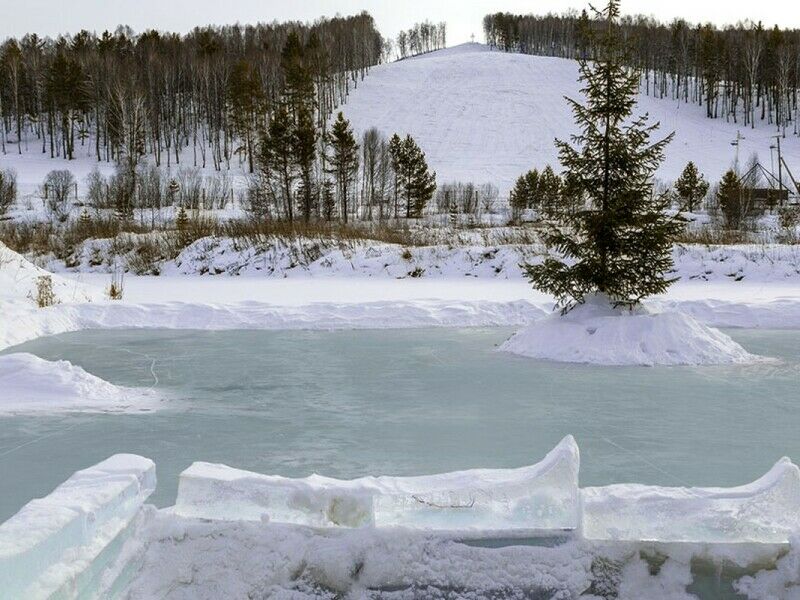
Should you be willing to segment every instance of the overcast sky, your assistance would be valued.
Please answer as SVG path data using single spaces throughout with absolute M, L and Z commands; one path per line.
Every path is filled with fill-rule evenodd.
M 7 9 L 13 0 L 0 0 L 0 39 L 35 31 L 41 35 L 53 36 L 85 29 L 101 32 L 106 29 L 112 30 L 119 24 L 129 25 L 137 32 L 149 28 L 185 32 L 198 25 L 242 23 L 290 19 L 313 20 L 323 15 L 348 14 L 368 10 L 375 18 L 382 34 L 394 37 L 398 31 L 425 19 L 448 22 L 448 45 L 469 41 L 473 33 L 477 41 L 483 41 L 481 19 L 488 12 L 506 11 L 520 13 L 562 12 L 570 8 L 583 8 L 588 5 L 588 0 L 226 0 L 28 0 L 14 3 L 14 11 Z M 800 0 L 622 0 L 623 12 L 652 15 L 665 22 L 680 16 L 692 22 L 712 22 L 722 25 L 745 19 L 760 20 L 767 26 L 800 27 Z M 602 4 L 603 0 L 595 0 L 594 4 Z

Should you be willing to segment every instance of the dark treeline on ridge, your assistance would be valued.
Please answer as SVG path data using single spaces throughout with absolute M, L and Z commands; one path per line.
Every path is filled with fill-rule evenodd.
M 409 29 L 399 32 L 396 39 L 396 49 L 398 58 L 401 59 L 441 49 L 446 47 L 446 22 L 436 24 L 426 21 L 415 25 Z
M 98 160 L 119 162 L 127 156 L 152 154 L 157 165 L 180 162 L 182 149 L 193 148 L 188 159 L 197 166 L 223 168 L 235 158 L 253 167 L 258 131 L 262 130 L 285 90 L 287 73 L 296 72 L 297 45 L 301 47 L 303 76 L 313 81 L 314 109 L 310 117 L 319 127 L 370 67 L 381 62 L 385 44 L 369 13 L 319 20 L 310 25 L 297 22 L 196 28 L 187 35 L 150 31 L 137 34 L 123 27 L 99 35 L 85 31 L 51 40 L 31 33 L 19 39 L 8 38 L 0 46 L 0 117 L 3 129 L 1 153 L 38 148 L 49 156 L 74 157 L 79 147 L 84 154 L 92 153 Z
M 644 16 L 620 18 L 620 26 L 630 45 L 630 60 L 640 72 L 643 91 L 649 95 L 705 105 L 707 117 L 721 118 L 753 128 L 759 120 L 775 127 L 781 134 L 800 133 L 798 101 L 800 92 L 800 30 L 767 29 L 759 23 L 746 22 L 720 29 L 710 25 L 692 25 L 679 18 L 666 25 Z M 590 32 L 601 25 L 584 12 L 541 16 L 498 13 L 485 16 L 483 25 L 487 43 L 504 51 L 569 58 L 591 58 L 596 50 Z

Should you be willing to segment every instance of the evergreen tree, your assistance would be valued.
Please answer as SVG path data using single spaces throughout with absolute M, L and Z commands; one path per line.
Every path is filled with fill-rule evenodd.
M 717 192 L 717 199 L 724 216 L 727 227 L 734 229 L 740 228 L 748 213 L 745 190 L 740 179 L 734 170 L 730 169 L 724 175 L 719 185 Z
M 689 161 L 678 180 L 675 183 L 675 189 L 684 209 L 693 213 L 697 205 L 705 196 L 709 188 L 709 184 L 699 172 L 693 162 Z
M 248 162 L 248 169 L 250 173 L 254 173 L 254 158 L 255 134 L 263 100 L 262 85 L 257 71 L 244 58 L 235 64 L 229 77 L 227 94 L 229 109 L 229 114 L 234 132 L 238 135 L 241 145 L 238 151 L 244 153 Z
M 430 172 L 423 152 L 409 134 L 401 144 L 390 142 L 390 152 L 394 153 L 392 158 L 398 182 L 397 186 L 405 200 L 406 210 L 406 218 L 417 218 L 422 216 L 425 207 L 432 197 L 436 189 L 435 172 Z
M 536 205 L 539 186 L 539 173 L 537 169 L 533 169 L 518 178 L 512 191 L 510 197 L 510 205 L 516 216 L 518 218 L 524 210 L 534 207 Z
M 551 166 L 547 165 L 540 174 L 538 182 L 538 195 L 536 201 L 542 214 L 552 214 L 555 212 L 560 200 L 561 179 L 553 170 Z
M 262 137 L 258 159 L 259 165 L 261 185 L 267 189 L 282 205 L 282 210 L 291 223 L 294 217 L 293 206 L 293 186 L 296 179 L 296 167 L 293 154 L 294 144 L 293 125 L 285 104 L 279 103 L 270 119 L 267 131 Z
M 563 313 L 586 300 L 587 295 L 603 293 L 615 307 L 633 307 L 647 296 L 665 291 L 674 280 L 664 276 L 672 265 L 671 252 L 673 241 L 683 226 L 680 218 L 667 216 L 668 198 L 653 194 L 653 174 L 663 159 L 664 148 L 673 135 L 652 144 L 649 138 L 659 125 L 647 125 L 646 117 L 631 118 L 639 86 L 639 74 L 626 66 L 626 48 L 618 32 L 619 0 L 610 0 L 598 17 L 605 19 L 605 28 L 594 46 L 593 59 L 580 61 L 580 76 L 587 105 L 569 99 L 580 133 L 572 137 L 572 143 L 557 141 L 560 161 L 590 202 L 588 206 L 573 213 L 559 212 L 552 217 L 545 241 L 549 249 L 562 255 L 565 260 L 549 256 L 541 265 L 523 265 L 527 276 L 535 288 L 554 295 Z
M 336 185 L 336 189 L 341 211 L 341 217 L 346 224 L 348 222 L 349 210 L 348 203 L 349 197 L 352 192 L 353 181 L 357 173 L 359 164 L 358 146 L 349 123 L 344 117 L 343 113 L 339 112 L 336 120 L 333 124 L 329 136 L 330 155 L 328 159 L 327 172 L 333 175 Z
M 334 218 L 336 211 L 336 201 L 333 183 L 329 178 L 324 178 L 321 184 L 321 203 L 322 215 L 325 220 L 329 222 Z
M 87 108 L 85 77 L 83 70 L 79 62 L 64 52 L 59 52 L 51 64 L 47 74 L 46 91 L 50 106 L 54 114 L 52 116 L 59 115 L 62 133 L 63 154 L 65 158 L 72 160 L 74 156 L 74 125 L 79 113 Z
M 400 159 L 403 152 L 403 142 L 396 132 L 390 139 L 388 147 L 390 164 L 394 177 L 393 186 L 394 217 L 399 218 L 399 190 L 400 192 L 399 177 Z
M 284 92 L 289 106 L 289 110 L 295 122 L 299 119 L 300 111 L 314 106 L 314 83 L 311 70 L 307 64 L 306 51 L 296 31 L 292 31 L 288 35 L 281 56 L 281 65 L 283 70 L 285 83 Z
M 313 177 L 316 153 L 317 133 L 311 112 L 307 106 L 301 106 L 293 133 L 293 157 L 297 166 L 300 184 L 298 190 L 300 210 L 306 224 L 310 221 L 312 212 L 315 208 L 315 193 Z

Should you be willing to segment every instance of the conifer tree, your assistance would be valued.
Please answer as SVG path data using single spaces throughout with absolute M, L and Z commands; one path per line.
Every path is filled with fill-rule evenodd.
M 393 154 L 392 159 L 397 177 L 398 187 L 405 201 L 406 207 L 406 218 L 417 218 L 421 216 L 426 205 L 433 196 L 436 188 L 435 172 L 430 172 L 423 152 L 409 134 L 400 144 L 390 142 L 390 150 Z
M 352 192 L 352 184 L 358 170 L 359 162 L 358 147 L 349 122 L 344 117 L 343 113 L 339 112 L 336 120 L 333 124 L 329 136 L 329 142 L 330 154 L 328 158 L 327 172 L 334 176 L 338 198 L 341 209 L 341 217 L 344 222 L 348 222 L 349 209 L 348 204 L 349 197 Z
M 719 185 L 717 192 L 717 199 L 724 216 L 726 224 L 730 229 L 738 229 L 747 215 L 747 211 L 745 199 L 745 191 L 741 181 L 734 170 L 730 169 L 724 175 Z
M 316 153 L 317 132 L 311 110 L 305 105 L 300 107 L 293 133 L 292 146 L 294 160 L 297 166 L 299 179 L 299 208 L 305 222 L 309 222 L 315 207 L 315 187 L 313 178 Z
M 533 169 L 518 178 L 512 191 L 510 197 L 510 205 L 516 216 L 518 218 L 523 211 L 535 206 L 539 187 L 539 173 L 537 169 Z
M 228 81 L 227 97 L 229 110 L 228 111 L 233 129 L 240 139 L 241 145 L 238 151 L 244 153 L 248 162 L 248 169 L 250 173 L 254 173 L 254 158 L 255 134 L 263 100 L 262 85 L 260 78 L 256 69 L 246 60 L 241 60 L 234 65 Z
M 400 160 L 403 150 L 403 142 L 396 132 L 390 139 L 388 149 L 391 169 L 394 175 L 393 188 L 394 215 L 395 219 L 399 217 L 399 176 Z
M 321 190 L 320 194 L 321 198 L 321 205 L 322 217 L 329 222 L 334 218 L 336 211 L 336 201 L 333 183 L 329 178 L 324 178 L 321 184 Z
M 560 200 L 561 179 L 554 171 L 550 165 L 547 165 L 540 174 L 538 182 L 538 194 L 536 201 L 540 209 L 543 214 L 552 214 Z
M 709 184 L 699 172 L 693 162 L 689 161 L 678 180 L 675 183 L 675 189 L 684 209 L 690 212 L 694 212 L 696 206 L 705 196 L 709 188 Z
M 554 295 L 564 313 L 594 294 L 604 294 L 614 307 L 634 307 L 645 297 L 665 291 L 674 280 L 664 275 L 672 266 L 671 251 L 673 241 L 682 228 L 682 219 L 667 216 L 668 197 L 653 194 L 653 174 L 663 159 L 663 152 L 672 135 L 651 144 L 650 138 L 659 125 L 647 125 L 647 116 L 631 118 L 639 85 L 639 74 L 626 66 L 626 48 L 618 30 L 619 0 L 610 0 L 598 17 L 605 20 L 605 28 L 593 47 L 595 54 L 592 59 L 580 61 L 580 80 L 587 104 L 569 99 L 580 132 L 571 138 L 572 144 L 557 140 L 560 162 L 589 201 L 586 207 L 572 213 L 561 211 L 552 216 L 545 240 L 547 247 L 564 258 L 549 257 L 541 264 L 524 266 L 527 277 L 537 289 Z
M 293 154 L 294 144 L 293 128 L 291 119 L 285 104 L 279 103 L 272 115 L 266 132 L 262 137 L 258 157 L 260 176 L 263 186 L 280 197 L 282 201 L 284 213 L 291 223 L 294 217 L 293 206 L 293 186 L 296 179 L 296 167 Z
M 297 33 L 293 31 L 288 34 L 281 56 L 281 63 L 284 74 L 285 86 L 284 91 L 289 107 L 289 111 L 296 123 L 299 118 L 301 110 L 313 107 L 315 90 L 311 70 L 306 59 L 306 51 Z

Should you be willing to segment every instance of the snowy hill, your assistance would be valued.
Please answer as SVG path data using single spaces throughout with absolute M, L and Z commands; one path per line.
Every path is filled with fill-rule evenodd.
M 573 131 L 572 114 L 563 96 L 579 98 L 578 63 L 564 59 L 495 52 L 480 44 L 466 44 L 377 67 L 351 94 L 342 110 L 359 133 L 373 125 L 388 135 L 411 133 L 425 151 L 439 182 L 458 181 L 495 184 L 505 194 L 519 175 L 531 168 L 557 163 L 557 153 L 553 143 L 554 137 L 565 138 Z M 744 163 L 754 151 L 765 165 L 770 165 L 770 137 L 776 133 L 771 126 L 763 125 L 752 131 L 720 119 L 706 119 L 704 107 L 641 96 L 638 112 L 648 112 L 653 120 L 660 121 L 665 135 L 674 129 L 676 136 L 667 151 L 667 159 L 657 175 L 664 180 L 674 180 L 689 160 L 693 160 L 713 183 L 734 161 L 735 149 L 731 144 L 740 128 L 744 137 L 740 147 L 740 162 Z M 800 176 L 800 138 L 788 137 L 781 143 L 789 166 L 797 165 L 795 176 Z

